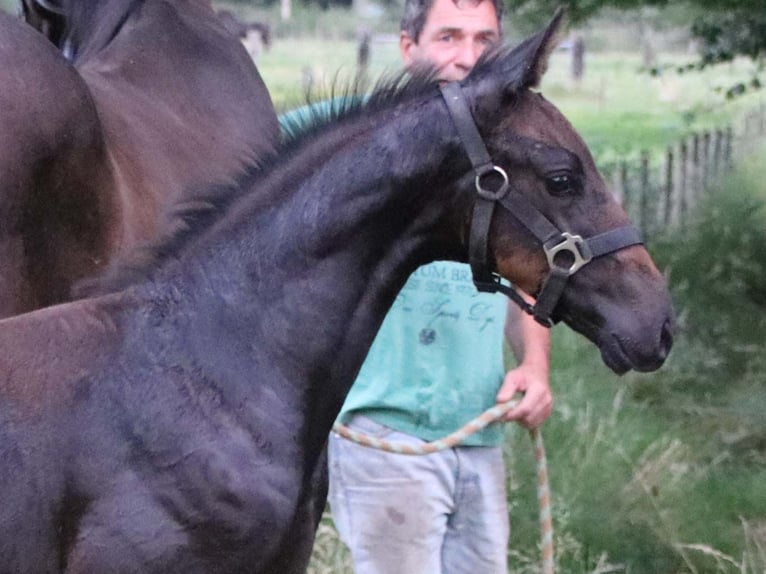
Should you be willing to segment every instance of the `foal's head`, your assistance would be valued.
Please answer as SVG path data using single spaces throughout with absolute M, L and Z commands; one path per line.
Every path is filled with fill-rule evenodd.
M 514 49 L 489 55 L 463 83 L 463 90 L 492 161 L 508 173 L 510 193 L 520 195 L 559 230 L 585 239 L 629 225 L 628 217 L 605 184 L 585 144 L 561 113 L 532 88 L 537 86 L 545 68 L 548 55 L 555 46 L 560 17 L 556 16 L 548 28 Z M 621 373 L 632 368 L 643 371 L 654 370 L 662 364 L 672 344 L 673 313 L 665 281 L 642 245 L 629 245 L 592 260 L 570 276 L 553 312 L 553 318 L 562 320 L 597 344 L 607 365 Z M 497 271 L 525 292 L 538 297 L 551 268 L 540 242 L 519 219 L 519 214 L 498 205 L 494 211 L 488 239 L 489 255 Z M 569 269 L 575 252 L 565 250 L 554 257 L 556 266 Z

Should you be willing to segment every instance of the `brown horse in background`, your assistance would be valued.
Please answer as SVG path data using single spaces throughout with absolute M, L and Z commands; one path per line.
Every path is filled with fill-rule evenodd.
M 96 273 L 115 256 L 158 235 L 164 209 L 184 195 L 184 191 L 228 180 L 246 165 L 270 152 L 278 137 L 278 124 L 268 92 L 241 43 L 225 30 L 207 0 L 24 0 L 24 14 L 48 39 L 7 15 L 0 14 L 0 312 L 1 318 L 67 300 L 73 283 Z M 63 50 L 71 62 L 55 49 Z
M 241 40 L 254 60 L 258 58 L 263 50 L 270 50 L 272 43 L 272 35 L 271 28 L 268 23 L 256 21 L 245 21 L 229 10 L 218 10 L 217 15 L 226 29 Z

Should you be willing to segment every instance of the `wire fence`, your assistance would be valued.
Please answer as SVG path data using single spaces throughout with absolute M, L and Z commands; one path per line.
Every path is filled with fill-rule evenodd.
M 751 153 L 766 134 L 766 105 L 762 104 L 758 108 L 745 114 L 738 125 L 730 125 L 712 130 L 694 133 L 669 146 L 663 154 L 652 154 L 647 151 L 641 151 L 638 160 L 619 160 L 611 175 L 614 193 L 623 204 L 632 220 L 646 238 L 666 229 L 682 226 L 703 195 L 714 188 L 717 181 L 739 161 Z

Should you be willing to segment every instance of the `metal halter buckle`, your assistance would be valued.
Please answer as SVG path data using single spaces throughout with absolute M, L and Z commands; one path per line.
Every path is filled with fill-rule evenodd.
M 581 236 L 572 234 L 568 232 L 562 232 L 561 235 L 564 239 L 559 243 L 551 247 L 543 247 L 551 270 L 555 267 L 565 270 L 569 276 L 591 261 L 592 256 L 586 242 Z M 567 268 L 561 266 L 555 263 L 555 259 L 558 254 L 567 251 L 572 254 L 573 260 L 572 264 Z

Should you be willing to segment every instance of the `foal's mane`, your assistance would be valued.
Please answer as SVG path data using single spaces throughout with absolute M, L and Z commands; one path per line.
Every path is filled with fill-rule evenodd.
M 162 236 L 154 242 L 138 248 L 113 262 L 101 276 L 80 282 L 74 289 L 74 298 L 102 295 L 119 291 L 150 278 L 166 261 L 179 258 L 187 245 L 210 229 L 214 224 L 238 206 L 252 202 L 265 206 L 272 206 L 286 198 L 285 190 L 272 188 L 263 182 L 303 148 L 327 132 L 360 122 L 372 122 L 375 115 L 415 100 L 438 96 L 436 74 L 433 68 L 425 67 L 411 72 L 405 71 L 381 77 L 368 98 L 358 91 L 362 84 L 355 81 L 347 85 L 334 88 L 334 94 L 342 94 L 332 106 L 312 106 L 308 122 L 287 122 L 285 138 L 270 156 L 251 162 L 229 181 L 212 185 L 198 190 L 188 190 L 184 199 L 175 204 L 167 216 L 168 223 Z M 509 62 L 504 61 L 511 48 L 501 47 L 484 54 L 465 81 L 480 80 L 493 74 L 507 71 Z M 528 73 L 513 60 L 510 67 L 514 76 Z M 520 81 L 515 88 L 516 92 L 525 90 L 527 86 Z M 123 2 L 136 2 L 139 0 L 116 0 Z M 264 188 L 260 194 L 257 189 L 261 184 Z
M 391 75 L 383 75 L 368 98 L 357 91 L 361 84 L 356 82 L 335 89 L 335 94 L 343 94 L 336 105 L 313 108 L 308 122 L 288 122 L 285 139 L 270 156 L 252 162 L 230 181 L 187 192 L 185 200 L 178 202 L 170 211 L 165 231 L 159 239 L 118 259 L 100 276 L 80 282 L 74 289 L 74 298 L 81 298 L 117 292 L 147 279 L 167 261 L 179 258 L 187 245 L 202 235 L 236 206 L 248 201 L 258 201 L 261 205 L 270 206 L 285 199 L 284 190 L 266 188 L 262 194 L 255 189 L 304 147 L 330 130 L 359 121 L 369 121 L 376 114 L 405 103 L 437 94 L 436 73 L 433 68 L 427 67 L 410 72 L 404 71 Z M 493 73 L 495 65 L 508 54 L 509 48 L 503 47 L 487 53 L 479 60 L 466 81 L 487 76 Z M 243 195 L 243 190 L 254 190 Z
M 257 201 L 263 205 L 270 205 L 285 198 L 284 191 L 266 188 L 262 194 L 257 191 L 258 186 L 305 146 L 330 130 L 359 121 L 367 120 L 375 114 L 412 100 L 438 94 L 433 69 L 423 69 L 414 73 L 402 72 L 386 76 L 377 82 L 373 92 L 366 98 L 359 91 L 361 84 L 355 81 L 348 85 L 333 88 L 334 94 L 343 94 L 336 105 L 311 108 L 308 121 L 287 122 L 284 139 L 271 155 L 251 162 L 229 181 L 212 185 L 198 190 L 187 190 L 185 198 L 174 205 L 166 218 L 168 223 L 162 236 L 150 244 L 136 248 L 110 265 L 102 275 L 79 282 L 73 290 L 74 298 L 92 297 L 119 291 L 147 279 L 168 260 L 178 258 L 189 243 L 202 235 L 235 206 L 246 202 Z M 244 195 L 243 190 L 253 190 Z M 310 106 L 319 103 L 310 101 Z
M 346 84 L 335 81 L 326 96 L 314 94 L 310 90 L 306 95 L 306 105 L 301 108 L 305 113 L 298 115 L 287 113 L 280 121 L 283 137 L 281 152 L 289 151 L 297 148 L 324 132 L 326 126 L 349 122 L 396 106 L 405 102 L 436 93 L 436 71 L 428 66 L 411 73 L 406 71 L 385 75 L 378 80 L 370 94 L 366 96 L 364 80 L 358 77 Z

